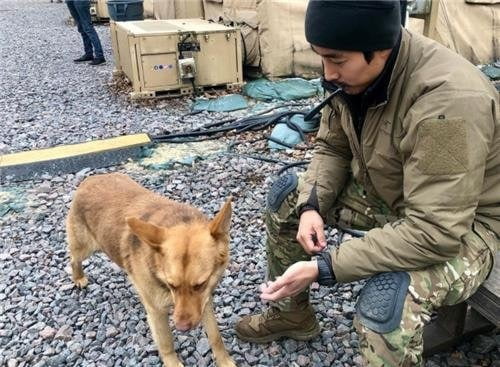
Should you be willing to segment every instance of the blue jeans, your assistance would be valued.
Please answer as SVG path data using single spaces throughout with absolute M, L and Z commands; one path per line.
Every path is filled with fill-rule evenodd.
M 102 47 L 97 33 L 91 21 L 90 8 L 90 0 L 66 0 L 66 3 L 71 15 L 76 22 L 78 31 L 82 36 L 85 54 L 86 56 L 95 57 L 97 59 L 104 58 Z

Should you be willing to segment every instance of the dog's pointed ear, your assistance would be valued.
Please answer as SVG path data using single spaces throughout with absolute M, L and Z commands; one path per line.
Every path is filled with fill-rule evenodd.
M 164 240 L 166 236 L 164 228 L 155 225 L 144 221 L 135 217 L 127 217 L 126 221 L 128 225 L 131 230 L 135 235 L 155 249 L 159 249 L 160 245 Z
M 221 209 L 217 214 L 212 220 L 209 225 L 210 233 L 215 238 L 220 238 L 221 236 L 225 236 L 229 234 L 230 224 L 231 220 L 232 208 L 231 201 L 232 203 L 232 197 L 230 196 L 225 203 Z

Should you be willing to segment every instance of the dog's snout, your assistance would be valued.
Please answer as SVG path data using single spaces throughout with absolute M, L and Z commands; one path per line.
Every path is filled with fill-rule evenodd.
M 176 329 L 180 331 L 187 331 L 193 328 L 193 323 L 188 321 L 182 321 L 180 322 L 176 322 L 175 325 Z
M 187 331 L 194 328 L 199 324 L 200 320 L 199 318 L 194 317 L 194 315 L 185 313 L 177 317 L 174 314 L 174 323 L 177 330 L 182 331 Z

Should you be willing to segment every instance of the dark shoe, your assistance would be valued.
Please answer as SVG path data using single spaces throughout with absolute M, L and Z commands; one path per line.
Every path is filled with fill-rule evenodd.
M 89 61 L 93 60 L 93 57 L 92 56 L 84 55 L 78 58 L 73 60 L 73 62 L 77 63 Z
M 99 65 L 104 63 L 107 61 L 103 58 L 95 58 L 88 64 L 91 65 Z
M 257 343 L 267 343 L 278 339 L 282 337 L 287 337 L 298 340 L 304 341 L 312 339 L 320 334 L 320 327 L 317 321 L 312 307 L 308 305 L 305 309 L 287 312 L 279 310 L 278 308 L 272 307 L 260 314 L 252 315 L 248 315 L 239 320 L 236 325 L 236 335 L 242 340 Z

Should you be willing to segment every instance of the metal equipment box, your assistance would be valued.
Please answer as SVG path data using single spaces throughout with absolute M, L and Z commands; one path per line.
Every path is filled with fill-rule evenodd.
M 175 19 L 173 20 L 153 20 L 118 22 L 111 22 L 112 43 L 116 67 L 115 74 L 125 74 L 133 87 L 132 98 L 150 98 L 164 96 L 176 96 L 190 94 L 208 87 L 223 86 L 230 90 L 243 83 L 242 68 L 241 37 L 239 29 L 209 22 L 201 19 Z

